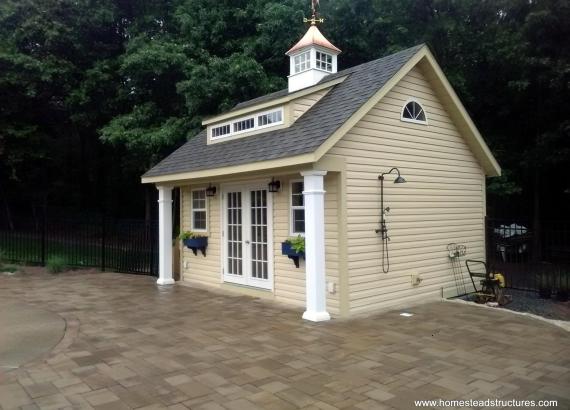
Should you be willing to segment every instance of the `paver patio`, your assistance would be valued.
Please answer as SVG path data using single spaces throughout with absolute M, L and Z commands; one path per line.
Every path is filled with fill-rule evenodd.
M 17 277 L 0 277 L 0 298 L 43 308 L 61 315 L 67 322 L 67 330 L 63 340 L 48 356 L 0 375 L 0 408 L 82 408 L 115 409 L 128 408 L 215 409 L 411 409 L 415 399 L 468 399 L 509 398 L 539 400 L 552 399 L 559 401 L 559 408 L 570 408 L 570 334 L 546 323 L 508 313 L 449 303 L 433 303 L 409 309 L 415 316 L 403 317 L 396 311 L 348 321 L 338 320 L 316 324 L 301 321 L 301 312 L 249 297 L 231 296 L 180 286 L 157 288 L 153 278 L 107 273 L 67 273 L 55 276 L 34 274 Z

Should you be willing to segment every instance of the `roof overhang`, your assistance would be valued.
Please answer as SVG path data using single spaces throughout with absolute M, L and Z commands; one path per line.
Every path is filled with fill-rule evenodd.
M 242 174 L 267 170 L 296 166 L 308 165 L 316 162 L 315 153 L 311 153 L 301 155 L 271 160 L 254 162 L 231 166 L 208 169 L 181 173 L 147 177 L 143 176 L 141 179 L 142 184 L 155 184 L 176 185 L 185 181 L 231 175 Z

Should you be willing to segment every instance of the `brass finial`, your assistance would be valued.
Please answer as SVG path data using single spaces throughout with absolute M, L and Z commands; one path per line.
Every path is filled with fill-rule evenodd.
M 304 18 L 303 20 L 305 24 L 306 23 L 310 22 L 312 26 L 316 25 L 317 23 L 321 23 L 325 22 L 323 18 L 317 18 L 317 8 L 320 4 L 320 0 L 312 0 L 312 15 L 311 19 Z

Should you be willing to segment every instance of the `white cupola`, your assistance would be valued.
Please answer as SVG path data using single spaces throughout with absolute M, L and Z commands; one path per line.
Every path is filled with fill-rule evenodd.
M 290 58 L 290 74 L 288 78 L 288 88 L 290 93 L 317 84 L 321 79 L 330 74 L 337 72 L 337 57 L 342 51 L 326 39 L 317 27 L 315 18 L 313 18 L 310 26 L 303 38 L 286 53 Z

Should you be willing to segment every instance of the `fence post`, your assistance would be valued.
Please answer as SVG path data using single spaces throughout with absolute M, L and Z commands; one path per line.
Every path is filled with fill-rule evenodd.
M 101 246 L 101 268 L 104 273 L 105 270 L 105 260 L 106 256 L 105 252 L 106 244 L 106 224 L 105 217 L 103 214 L 102 221 L 102 225 Z
M 46 232 L 47 216 L 44 208 L 44 210 L 42 219 L 41 232 L 41 265 L 44 266 L 46 265 Z
M 156 274 L 154 266 L 155 262 L 154 253 L 155 246 L 154 245 L 154 225 L 152 221 L 148 222 L 144 221 L 146 222 L 146 228 L 150 235 L 150 244 L 151 242 L 150 251 L 150 272 L 151 276 L 156 276 Z

